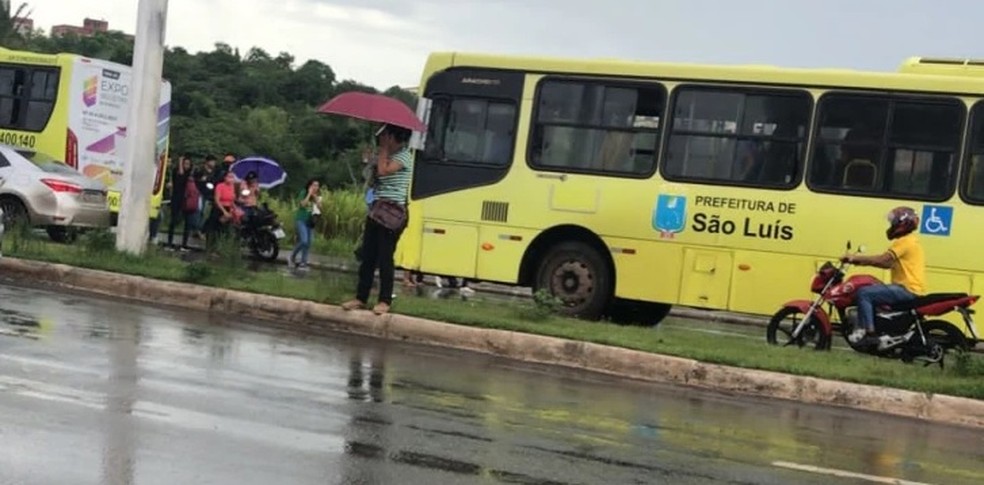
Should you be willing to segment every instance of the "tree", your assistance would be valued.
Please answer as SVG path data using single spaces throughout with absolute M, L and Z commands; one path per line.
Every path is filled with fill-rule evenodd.
M 28 19 L 32 12 L 24 13 L 28 8 L 28 3 L 20 3 L 15 9 L 12 4 L 11 0 L 0 0 L 0 45 L 12 48 L 20 48 L 24 46 L 26 42 L 25 36 L 21 34 L 19 19 Z

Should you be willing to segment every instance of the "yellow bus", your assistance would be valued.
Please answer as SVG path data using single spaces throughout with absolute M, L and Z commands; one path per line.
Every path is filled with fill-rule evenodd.
M 89 177 L 101 180 L 109 189 L 108 202 L 114 221 L 118 214 L 124 182 L 127 120 L 130 108 L 131 68 L 125 65 L 71 54 L 41 54 L 0 48 L 0 143 L 32 149 L 62 161 Z M 163 196 L 170 128 L 170 82 L 162 83 L 161 101 L 158 113 L 157 156 L 154 161 L 157 171 L 152 198 L 151 218 L 157 217 Z
M 403 267 L 429 273 L 544 289 L 564 302 L 567 313 L 591 319 L 631 309 L 655 324 L 673 304 L 770 316 L 787 300 L 809 296 L 809 282 L 819 265 L 844 253 L 847 240 L 881 253 L 887 246 L 885 214 L 898 204 L 912 206 L 921 216 L 921 239 L 927 253 L 930 292 L 984 292 L 984 256 L 978 252 L 984 214 L 984 175 L 975 162 L 984 152 L 984 82 L 972 78 L 828 69 L 796 69 L 765 66 L 720 66 L 602 60 L 578 60 L 436 52 L 429 57 L 420 84 L 421 105 L 418 110 L 429 128 L 418 144 L 409 206 L 410 224 L 400 241 Z M 861 269 L 887 281 L 887 271 L 866 267 Z

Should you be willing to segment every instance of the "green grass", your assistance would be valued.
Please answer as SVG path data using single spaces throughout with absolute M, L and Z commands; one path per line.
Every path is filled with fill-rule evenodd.
M 928 392 L 984 399 L 984 357 L 977 355 L 949 356 L 947 368 L 941 371 L 937 366 L 925 367 L 838 350 L 823 352 L 768 346 L 763 339 L 696 332 L 686 327 L 700 324 L 690 323 L 660 326 L 656 329 L 568 319 L 546 313 L 533 302 L 502 303 L 494 301 L 437 299 L 401 294 L 394 302 L 394 312 L 477 327 L 507 330 L 572 339 L 694 359 L 705 362 Z M 299 278 L 282 271 L 249 271 L 249 261 L 242 260 L 231 247 L 220 247 L 219 251 L 233 255 L 189 263 L 153 248 L 141 257 L 122 255 L 112 250 L 111 239 L 89 236 L 73 246 L 56 245 L 12 231 L 3 247 L 12 256 L 175 281 L 186 281 L 212 286 L 336 304 L 352 296 L 355 284 L 354 276 L 311 272 L 307 278 Z

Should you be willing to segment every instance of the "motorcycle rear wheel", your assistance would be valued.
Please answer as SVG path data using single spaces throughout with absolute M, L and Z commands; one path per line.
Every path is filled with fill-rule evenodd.
M 806 315 L 796 307 L 784 307 L 774 314 L 767 327 L 767 343 L 774 345 L 806 347 L 811 346 L 816 350 L 829 350 L 831 346 L 831 335 L 825 331 L 816 316 L 811 316 L 798 337 L 794 339 L 792 333 Z
M 929 320 L 922 323 L 922 327 L 923 331 L 926 335 L 928 341 L 940 344 L 946 351 L 961 350 L 968 350 L 968 345 L 967 340 L 964 334 L 954 325 L 944 320 Z
M 279 242 L 273 234 L 267 231 L 261 231 L 252 239 L 250 247 L 253 256 L 266 262 L 271 262 L 276 261 L 279 254 Z

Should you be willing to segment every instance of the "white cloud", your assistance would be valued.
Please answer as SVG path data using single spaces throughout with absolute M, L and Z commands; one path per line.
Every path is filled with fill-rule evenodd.
M 976 20 L 984 14 L 984 1 L 953 0 L 943 9 L 937 3 L 918 0 L 826 0 L 820 3 L 777 0 L 373 0 L 170 0 L 167 42 L 193 51 L 210 50 L 215 42 L 224 42 L 245 51 L 256 45 L 274 54 L 287 50 L 300 62 L 314 58 L 331 65 L 340 78 L 354 79 L 383 89 L 394 84 L 415 86 L 429 51 L 464 50 L 578 57 L 600 57 L 674 61 L 894 69 L 903 58 L 913 55 L 984 56 L 984 47 L 976 40 Z M 133 32 L 138 0 L 29 0 L 37 24 L 46 28 L 58 23 L 80 23 L 85 16 L 107 19 L 113 28 Z

